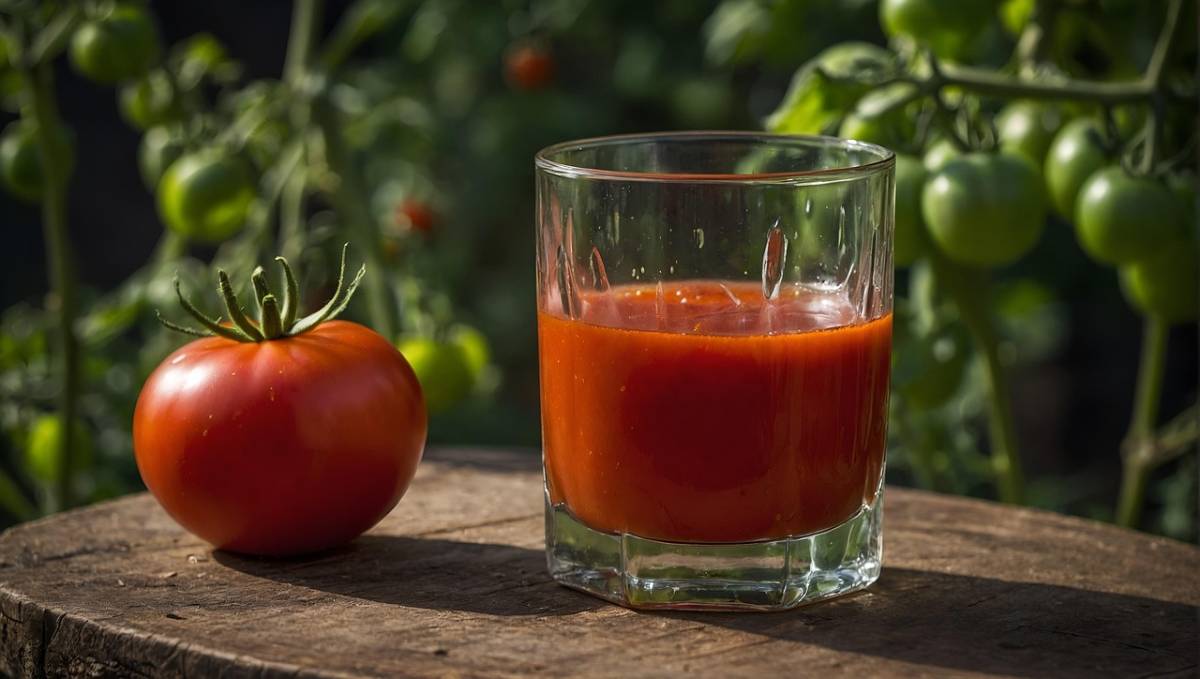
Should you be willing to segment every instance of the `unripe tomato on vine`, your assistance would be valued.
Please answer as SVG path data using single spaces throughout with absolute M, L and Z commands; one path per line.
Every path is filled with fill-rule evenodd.
M 255 182 L 252 170 L 247 162 L 218 148 L 208 148 L 181 156 L 166 169 L 157 186 L 157 199 L 160 215 L 168 227 L 186 237 L 203 242 L 215 243 L 225 240 L 243 228 L 255 195 Z
M 10 123 L 0 135 L 0 175 L 6 188 L 15 196 L 27 202 L 41 201 L 45 185 L 45 174 L 38 144 L 38 126 L 29 120 L 22 119 Z M 60 127 L 54 136 L 62 157 L 62 166 L 68 175 L 74 166 L 74 151 L 71 132 L 65 127 Z
M 123 86 L 118 96 L 119 109 L 123 118 L 132 126 L 141 130 L 147 130 L 155 126 L 164 124 L 181 117 L 182 114 L 167 76 L 159 70 Z
M 1162 183 L 1149 177 L 1131 175 L 1122 167 L 1114 165 L 1094 173 L 1081 187 L 1075 208 L 1075 228 L 1080 245 L 1087 254 L 1099 262 L 1111 264 L 1129 264 L 1152 255 L 1167 243 L 1183 235 L 1183 213 L 1177 197 Z
M 412 367 L 422 388 L 430 414 L 437 414 L 446 411 L 464 399 L 471 391 L 475 382 L 471 359 L 462 345 L 453 340 L 443 341 L 427 337 L 410 337 L 400 341 L 397 348 Z
M 961 264 L 982 268 L 993 268 L 1011 264 L 1031 250 L 1040 238 L 1046 219 L 1044 192 L 1039 171 L 1024 157 L 1003 152 L 989 153 L 975 152 L 952 158 L 929 176 L 922 194 L 922 213 L 933 241 L 950 259 Z
M 70 50 L 71 61 L 77 71 L 93 81 L 106 84 L 111 84 L 143 75 L 158 61 L 161 51 L 158 33 L 152 21 L 143 8 L 132 4 L 118 4 L 106 14 L 87 20 L 76 31 L 72 38 Z
M 1099 121 L 1089 118 L 1078 118 L 1064 125 L 1055 137 L 1045 157 L 1044 172 L 1049 198 L 1058 214 L 1070 220 L 1074 220 L 1076 202 L 1080 190 L 1085 182 L 1108 162 L 1109 156 Z

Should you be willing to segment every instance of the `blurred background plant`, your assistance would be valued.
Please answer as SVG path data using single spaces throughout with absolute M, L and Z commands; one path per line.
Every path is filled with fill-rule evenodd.
M 1084 0 L 664 0 L 650 3 L 625 0 L 395 0 L 176 3 L 1 1 L 0 95 L 13 120 L 0 139 L 7 245 L 3 250 L 0 334 L 0 510 L 6 523 L 140 489 L 128 432 L 137 391 L 150 369 L 185 339 L 163 331 L 154 312 L 173 313 L 175 275 L 190 289 L 202 289 L 216 268 L 247 270 L 281 252 L 298 265 L 313 293 L 329 287 L 339 243 L 349 240 L 369 272 L 349 314 L 395 340 L 419 373 L 432 409 L 430 442 L 536 446 L 539 442 L 533 281 L 532 156 L 539 147 L 569 138 L 654 129 L 726 128 L 838 134 L 891 146 L 901 153 L 897 179 L 897 323 L 889 481 L 944 491 L 1003 499 L 1123 523 L 1194 541 L 1197 529 L 1196 398 L 1196 1 L 1149 3 Z

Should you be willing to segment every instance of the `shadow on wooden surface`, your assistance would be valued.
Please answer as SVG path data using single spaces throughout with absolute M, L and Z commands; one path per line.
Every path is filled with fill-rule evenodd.
M 780 640 L 945 669 L 1034 677 L 1049 674 L 1110 673 L 1116 668 L 1185 673 L 1196 668 L 1195 649 L 1179 640 L 1196 639 L 1200 607 L 1077 588 L 901 568 L 885 568 L 882 579 L 866 593 L 785 613 L 768 614 L 661 613 L 649 616 L 674 618 L 763 637 L 763 641 Z M 304 559 L 270 560 L 214 552 L 214 558 L 224 565 L 250 575 L 285 584 L 389 605 L 505 616 L 566 616 L 610 605 L 555 585 L 546 574 L 542 551 L 508 545 L 368 534 L 347 548 Z
M 213 552 L 213 558 L 221 564 L 253 576 L 320 591 L 386 604 L 435 610 L 453 610 L 504 616 L 539 616 L 568 615 L 605 606 L 604 602 L 559 587 L 547 574 L 544 552 L 510 545 L 366 534 L 347 547 L 311 557 L 281 560 L 246 557 L 219 551 Z
M 777 615 L 705 614 L 663 614 L 762 636 L 766 640 L 784 640 L 946 669 L 1031 677 L 1064 674 L 1134 672 L 1138 667 L 1155 676 L 1195 672 L 1198 652 L 1193 644 L 1200 634 L 1200 607 L 1139 597 L 1067 587 L 918 570 L 885 567 L 882 578 L 866 593 Z M 1079 624 L 1088 621 L 1086 632 Z

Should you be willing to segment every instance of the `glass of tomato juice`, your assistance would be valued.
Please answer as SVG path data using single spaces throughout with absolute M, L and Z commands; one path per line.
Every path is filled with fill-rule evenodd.
M 537 153 L 537 302 L 548 567 L 557 582 L 635 608 L 785 609 L 864 588 L 878 578 L 881 565 L 881 518 L 891 340 L 894 154 L 879 146 L 831 138 L 719 132 L 688 132 L 608 137 L 558 144 Z

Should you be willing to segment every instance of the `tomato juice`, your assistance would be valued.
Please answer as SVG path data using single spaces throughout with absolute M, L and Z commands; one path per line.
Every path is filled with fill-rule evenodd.
M 594 529 L 678 542 L 742 542 L 804 535 L 839 525 L 875 499 L 884 459 L 892 316 L 864 319 L 843 293 L 826 293 L 787 284 L 769 301 L 759 285 L 721 281 L 670 281 L 651 285 L 625 285 L 580 295 L 573 319 L 552 304 L 538 315 L 545 468 L 550 499 Z

